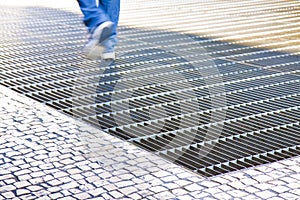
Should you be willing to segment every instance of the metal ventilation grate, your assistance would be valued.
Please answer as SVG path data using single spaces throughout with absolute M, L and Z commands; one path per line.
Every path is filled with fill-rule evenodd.
M 300 46 L 298 39 L 291 39 L 286 47 L 280 47 L 281 41 L 260 46 L 242 45 L 238 42 L 226 42 L 213 37 L 201 37 L 193 35 L 186 35 L 171 31 L 120 27 L 120 43 L 118 47 L 119 58 L 114 62 L 94 61 L 86 60 L 80 55 L 80 50 L 85 41 L 85 27 L 78 27 L 80 16 L 69 12 L 47 8 L 19 8 L 3 7 L 0 12 L 0 16 L 4 16 L 9 20 L 1 21 L 0 39 L 1 45 L 0 54 L 0 84 L 1 84 L 64 112 L 89 122 L 109 133 L 118 136 L 205 176 L 211 176 L 300 155 L 300 127 L 299 123 L 300 109 L 300 61 L 299 52 L 294 50 Z M 295 14 L 289 25 L 299 24 L 300 18 L 295 9 L 296 1 L 290 10 Z M 269 7 L 274 6 L 274 10 L 287 7 L 284 3 L 269 3 Z M 190 4 L 185 4 L 182 9 L 190 8 Z M 260 14 L 252 10 L 249 15 Z M 267 14 L 272 17 L 271 8 Z M 227 7 L 234 6 L 229 2 Z M 270 49 L 264 48 L 272 45 Z

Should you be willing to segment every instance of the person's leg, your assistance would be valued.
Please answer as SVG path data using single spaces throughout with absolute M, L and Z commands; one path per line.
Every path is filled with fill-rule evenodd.
M 106 12 L 106 8 L 102 5 L 97 6 L 96 1 L 97 0 L 77 0 L 77 1 L 82 12 L 84 16 L 83 21 L 86 26 L 91 33 L 95 28 L 96 27 L 104 22 L 109 21 L 110 21 L 110 19 Z
M 102 56 L 105 59 L 114 59 L 115 57 L 115 53 L 114 49 L 117 43 L 117 29 L 119 20 L 120 8 L 120 0 L 100 0 L 100 2 L 99 4 L 103 6 L 107 14 L 110 19 L 114 24 L 113 27 L 112 34 L 109 39 L 104 42 L 103 45 L 105 47 L 104 52 Z
M 117 28 L 119 20 L 120 8 L 120 0 L 100 0 L 99 8 L 102 5 L 109 18 L 114 24 L 113 35 L 116 35 L 117 33 Z
M 102 56 L 105 49 L 104 42 L 109 39 L 112 35 L 114 31 L 114 26 L 113 22 L 111 22 L 109 17 L 106 12 L 106 8 L 101 4 L 100 3 L 97 7 L 96 0 L 77 0 L 79 4 L 81 10 L 84 16 L 83 22 L 87 27 L 90 34 L 90 37 L 87 43 L 84 48 L 84 53 L 88 58 L 92 59 L 96 59 Z

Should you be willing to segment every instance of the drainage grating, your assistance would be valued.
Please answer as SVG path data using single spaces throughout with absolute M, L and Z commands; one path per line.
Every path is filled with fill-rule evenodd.
M 80 25 L 79 15 L 57 9 L 30 7 L 25 8 L 3 7 L 0 12 L 7 20 L 1 21 L 0 80 L 1 84 L 64 112 L 91 123 L 110 133 L 155 153 L 205 176 L 216 175 L 300 155 L 300 81 L 299 32 L 291 32 L 291 27 L 298 26 L 300 20 L 299 13 L 300 3 L 268 2 L 262 6 L 254 1 L 241 1 L 249 7 L 233 10 L 233 3 L 223 3 L 217 6 L 206 2 L 201 2 L 208 8 L 228 6 L 227 14 L 234 16 L 257 16 L 255 23 L 249 25 L 248 31 L 255 30 L 259 36 L 256 42 L 266 40 L 263 44 L 246 45 L 248 41 L 255 41 L 242 34 L 240 40 L 226 42 L 208 34 L 203 37 L 178 33 L 171 30 L 141 29 L 137 24 L 135 28 L 120 26 L 120 43 L 118 47 L 119 57 L 115 62 L 94 61 L 86 60 L 80 55 L 80 50 L 85 41 L 85 28 Z M 266 27 L 259 33 L 255 24 L 266 22 L 259 17 L 260 12 L 282 25 L 289 21 L 289 27 L 280 29 L 285 34 L 277 35 L 270 35 Z M 156 7 L 150 2 L 140 2 L 144 12 L 152 12 Z M 183 3 L 177 2 L 183 10 L 190 9 L 192 15 L 194 9 L 189 2 Z M 293 18 L 285 18 L 277 13 L 287 9 Z M 244 29 L 225 31 L 223 37 Z M 227 23 L 211 13 L 208 17 Z M 278 24 L 270 27 L 270 31 L 276 32 Z M 236 19 L 236 29 L 243 25 Z M 145 20 L 138 18 L 137 23 Z M 207 21 L 206 28 L 211 26 Z M 284 36 L 293 38 L 286 40 Z M 129 15 L 124 11 L 125 18 Z M 270 38 L 273 42 L 267 43 Z

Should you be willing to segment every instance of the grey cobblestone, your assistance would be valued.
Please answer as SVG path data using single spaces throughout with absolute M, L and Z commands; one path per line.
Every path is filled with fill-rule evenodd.
M 158 199 L 171 199 L 176 197 L 176 196 L 168 191 L 165 191 L 154 195 L 155 198 Z
M 249 195 L 248 193 L 241 190 L 234 190 L 232 191 L 228 191 L 228 195 L 229 194 L 234 197 L 239 198 Z
M 296 183 L 289 183 L 285 185 L 288 187 L 294 189 L 300 188 L 300 183 L 298 182 Z
M 260 200 L 262 199 L 252 194 L 249 195 L 245 196 L 242 198 L 240 199 L 249 200 Z
M 128 195 L 129 198 L 135 200 L 142 199 L 142 198 L 139 194 L 135 193 L 133 194 Z
M 257 192 L 256 195 L 260 197 L 260 198 L 264 198 L 267 199 L 273 197 L 275 197 L 277 194 L 271 191 L 266 190 L 266 191 Z
M 128 195 L 138 191 L 135 187 L 131 186 L 127 187 L 124 188 L 120 189 L 119 189 L 121 193 L 125 195 L 125 196 L 129 196 Z
M 110 195 L 116 199 L 118 199 L 124 196 L 121 192 L 115 191 L 111 191 L 113 192 L 109 192 Z
M 277 197 L 272 197 L 267 200 L 285 200 L 283 198 Z
M 228 183 L 228 185 L 236 189 L 242 189 L 248 186 L 246 186 L 246 185 L 239 181 L 236 181 Z
M 266 183 L 261 183 L 259 184 L 255 184 L 254 187 L 258 188 L 260 190 L 267 190 L 272 188 L 273 186 L 273 185 Z
M 226 193 L 216 193 L 218 194 L 214 194 L 214 197 L 218 199 L 230 199 L 234 198 L 230 195 Z
M 292 193 L 286 192 L 284 193 L 279 194 L 279 197 L 281 197 L 285 199 L 292 200 L 294 200 L 299 199 L 299 195 L 296 195 Z
M 300 187 L 297 189 L 290 190 L 290 192 L 296 195 L 300 198 Z
M 177 188 L 177 189 L 172 190 L 172 193 L 177 196 L 181 196 L 190 193 L 186 190 L 181 188 Z
M 279 186 L 281 185 L 273 187 L 272 186 L 271 190 L 277 193 L 283 193 L 291 189 L 285 186 Z
M 3 192 L 1 195 L 6 199 L 13 199 L 15 196 L 13 192 Z

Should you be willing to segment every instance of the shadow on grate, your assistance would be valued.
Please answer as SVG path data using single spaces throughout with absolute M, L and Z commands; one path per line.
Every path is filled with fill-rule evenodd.
M 216 39 L 205 38 L 166 31 L 155 31 L 120 27 L 120 43 L 118 49 L 118 58 L 115 62 L 86 60 L 80 55 L 80 50 L 86 38 L 83 37 L 85 30 L 80 24 L 80 16 L 68 12 L 46 8 L 16 8 L 4 7 L 0 14 L 11 13 L 16 27 L 12 30 L 9 22 L 2 22 L 1 37 L 1 47 L 0 70 L 1 84 L 73 116 L 85 120 L 111 134 L 117 136 L 166 158 L 171 161 L 186 167 L 204 176 L 211 176 L 300 155 L 300 127 L 299 123 L 300 109 L 300 78 L 297 74 L 300 70 L 300 60 L 298 55 L 223 42 Z M 8 33 L 12 34 L 16 37 L 8 38 Z M 33 18 L 38 20 L 32 22 Z

